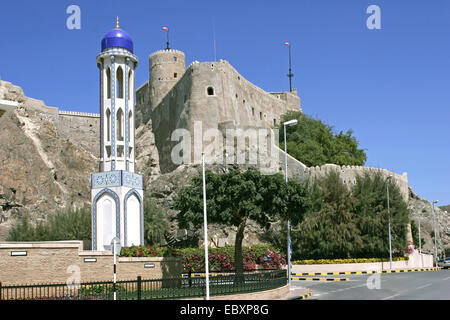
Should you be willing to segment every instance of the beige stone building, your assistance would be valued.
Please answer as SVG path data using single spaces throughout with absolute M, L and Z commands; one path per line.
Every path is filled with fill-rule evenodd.
M 273 128 L 279 125 L 281 116 L 289 110 L 301 111 L 301 104 L 296 89 L 291 92 L 267 92 L 248 81 L 228 62 L 222 59 L 217 62 L 192 62 L 186 70 L 185 63 L 185 56 L 183 52 L 173 49 L 157 51 L 149 56 L 150 79 L 136 90 L 136 108 L 141 114 L 141 119 L 137 118 L 137 127 L 140 121 L 146 123 L 151 120 L 156 145 L 158 150 L 161 173 L 172 171 L 178 166 L 172 161 L 171 156 L 173 149 L 178 142 L 173 140 L 172 133 L 178 129 L 186 129 L 193 138 L 200 133 L 193 130 L 201 126 L 202 135 L 209 129 L 215 129 L 223 132 L 227 129 L 236 128 Z M 194 156 L 194 150 L 192 150 L 192 160 L 198 160 L 198 151 Z

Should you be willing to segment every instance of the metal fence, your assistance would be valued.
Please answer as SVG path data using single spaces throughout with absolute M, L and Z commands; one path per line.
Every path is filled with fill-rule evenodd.
M 77 284 L 39 284 L 12 286 L 2 286 L 0 281 L 0 300 L 112 300 L 115 290 L 118 300 L 125 300 L 176 299 L 206 296 L 206 277 L 188 277 L 153 279 L 143 279 L 138 276 L 136 280 L 118 281 L 115 286 L 112 281 L 102 282 L 89 282 Z M 210 296 L 244 293 L 267 290 L 277 288 L 287 284 L 287 275 L 286 270 L 247 273 L 240 275 L 233 274 L 223 275 L 217 275 L 210 277 Z

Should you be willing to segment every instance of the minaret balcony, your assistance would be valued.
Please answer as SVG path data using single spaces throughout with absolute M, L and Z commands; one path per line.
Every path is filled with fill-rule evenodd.
M 125 186 L 130 188 L 142 190 L 143 188 L 143 176 L 135 173 L 123 170 L 119 170 L 115 171 L 111 171 L 95 173 L 91 174 L 91 185 L 92 189 L 104 188 Z

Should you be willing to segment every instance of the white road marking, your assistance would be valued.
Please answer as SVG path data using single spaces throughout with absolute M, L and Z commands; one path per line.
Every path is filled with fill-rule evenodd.
M 401 293 L 397 294 L 381 299 L 382 300 L 386 300 L 396 297 L 400 295 L 400 294 Z
M 432 285 L 430 284 L 429 284 L 415 288 L 417 289 L 421 289 Z

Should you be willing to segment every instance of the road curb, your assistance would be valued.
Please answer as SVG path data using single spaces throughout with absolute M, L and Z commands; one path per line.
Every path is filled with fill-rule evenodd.
M 299 297 L 298 300 L 304 300 L 306 299 L 312 295 L 312 290 L 308 290 L 310 291 L 308 293 L 304 295 Z
M 296 276 L 303 276 L 334 275 L 349 275 L 360 274 L 389 273 L 399 273 L 416 272 L 437 271 L 443 269 L 439 267 L 440 268 L 433 268 L 411 269 L 402 269 L 394 270 L 372 271 L 367 271 L 345 272 L 341 272 L 319 273 L 291 273 L 291 275 Z
M 298 281 L 331 281 L 335 282 L 340 281 L 349 281 L 349 278 L 291 278 L 291 280 Z

